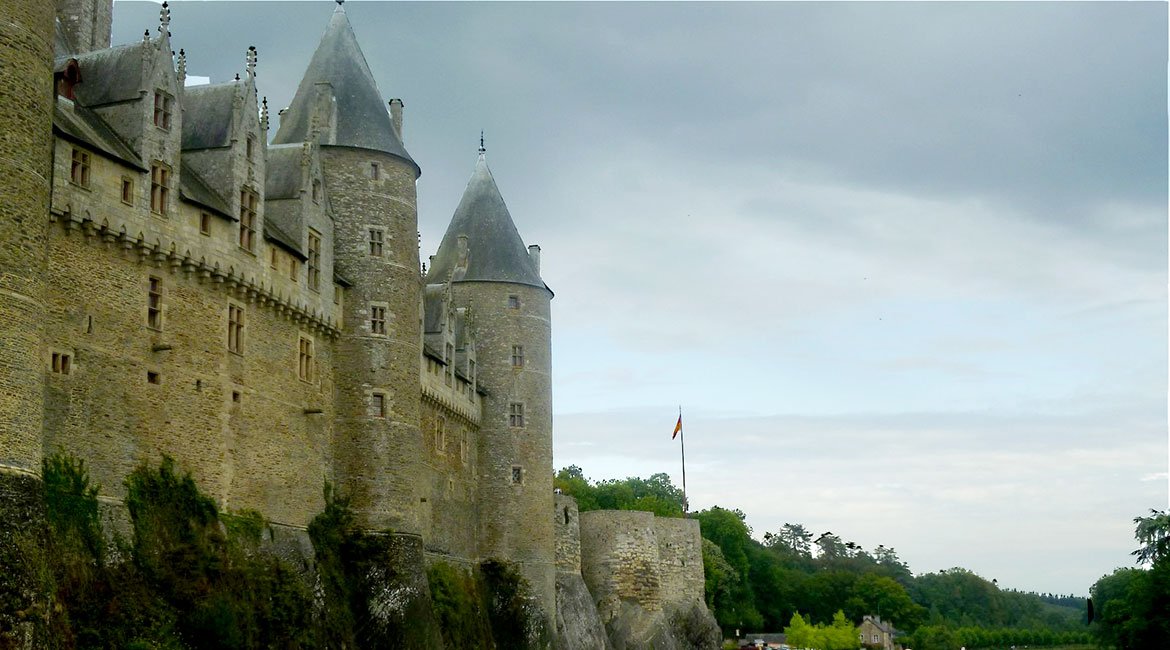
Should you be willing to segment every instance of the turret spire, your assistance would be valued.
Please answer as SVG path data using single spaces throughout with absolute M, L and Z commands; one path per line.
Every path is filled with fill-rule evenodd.
M 250 46 L 246 54 L 246 69 L 247 73 L 250 78 L 255 78 L 255 70 L 258 59 L 258 54 L 255 46 Z
M 161 6 L 160 11 L 160 24 L 158 31 L 161 33 L 169 31 L 170 15 L 170 11 L 168 3 L 164 1 Z
M 478 151 L 481 154 L 485 153 L 486 151 L 484 144 L 484 132 L 481 128 L 480 143 Z

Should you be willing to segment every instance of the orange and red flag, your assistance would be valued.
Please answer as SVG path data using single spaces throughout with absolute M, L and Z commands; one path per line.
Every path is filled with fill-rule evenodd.
M 678 418 L 677 422 L 672 435 L 672 440 L 676 438 L 679 433 L 682 429 L 682 418 L 681 413 Z

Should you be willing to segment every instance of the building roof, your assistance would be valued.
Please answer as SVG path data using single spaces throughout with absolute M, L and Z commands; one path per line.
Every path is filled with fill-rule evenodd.
M 332 16 L 291 103 L 280 119 L 280 125 L 273 142 L 279 144 L 302 142 L 310 137 L 310 125 L 317 97 L 317 83 L 330 83 L 335 103 L 335 135 L 330 141 L 322 140 L 320 144 L 353 147 L 380 151 L 404 160 L 414 167 L 417 176 L 422 172 L 404 147 L 393 126 L 390 116 L 345 12 L 339 4 Z
M 302 262 L 308 259 L 306 254 L 301 251 L 301 245 L 291 236 L 277 223 L 278 219 L 274 218 L 275 215 L 266 212 L 264 223 L 264 233 L 265 239 L 274 243 L 284 249 Z M 266 206 L 267 211 L 270 206 Z
M 299 197 L 303 179 L 301 163 L 303 152 L 303 144 L 289 144 L 287 145 L 273 145 L 269 147 L 266 162 L 265 195 L 267 200 L 280 199 L 290 199 Z
M 450 277 L 453 281 L 491 281 L 523 284 L 549 289 L 542 280 L 515 226 L 481 150 L 474 171 L 435 256 L 427 276 L 427 283 L 443 283 Z M 465 271 L 460 260 L 459 239 L 461 235 L 467 236 L 467 253 Z
M 231 145 L 232 123 L 235 97 L 239 86 L 244 81 L 236 80 L 225 83 L 211 85 L 193 86 L 185 89 L 182 104 L 182 150 L 194 150 L 227 147 Z
M 60 134 L 67 138 L 89 146 L 140 170 L 147 170 L 140 157 L 94 112 L 67 99 L 58 97 L 55 103 L 53 125 Z
M 192 165 L 182 164 L 179 187 L 181 197 L 211 210 L 232 221 L 238 221 L 238 217 L 234 216 L 228 203 L 200 175 L 196 173 Z
M 75 94 L 81 104 L 88 106 L 96 106 L 137 99 L 139 95 L 145 62 L 154 58 L 153 53 L 144 53 L 143 48 L 158 48 L 154 42 L 139 41 L 132 43 L 76 55 L 84 80 L 76 86 Z

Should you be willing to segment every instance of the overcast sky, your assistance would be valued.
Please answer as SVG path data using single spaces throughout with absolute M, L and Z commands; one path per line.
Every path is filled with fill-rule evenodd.
M 1083 595 L 1097 578 L 1131 562 L 1133 517 L 1167 505 L 1167 5 L 1163 3 L 777 3 L 421 4 L 349 1 L 344 5 L 384 96 L 404 99 L 406 146 L 423 171 L 418 187 L 422 258 L 434 252 L 474 167 L 480 129 L 485 130 L 489 164 L 525 242 L 542 245 L 542 274 L 553 290 L 555 465 L 577 464 L 594 480 L 667 472 L 680 484 L 679 447 L 670 437 L 679 404 L 683 406 L 691 506 L 741 508 L 758 538 L 790 521 L 873 548 L 892 545 L 917 574 L 961 565 L 1004 587 Z M 287 104 L 336 4 L 317 2 L 172 2 L 174 48 L 186 48 L 189 73 L 224 82 L 243 70 L 248 45 L 259 49 L 258 85 L 274 110 Z M 157 4 L 117 2 L 114 41 L 128 42 L 158 25 Z

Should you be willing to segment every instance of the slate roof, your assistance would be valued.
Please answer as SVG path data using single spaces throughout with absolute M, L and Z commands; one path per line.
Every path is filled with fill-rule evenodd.
M 238 217 L 233 214 L 227 201 L 216 191 L 198 174 L 194 170 L 193 166 L 188 164 L 182 164 L 179 185 L 180 196 L 185 199 L 209 209 L 232 221 L 239 221 Z
M 81 104 L 88 106 L 96 106 L 137 99 L 139 94 L 145 59 L 143 48 L 157 46 L 152 42 L 137 41 L 133 43 L 81 54 L 76 57 L 84 80 L 75 87 L 75 94 Z M 149 60 L 154 60 L 154 53 L 149 53 Z
M 53 124 L 56 130 L 67 138 L 89 146 L 143 171 L 147 169 L 138 155 L 93 111 L 61 97 L 55 103 Z
M 530 285 L 547 289 L 530 257 L 512 219 L 486 162 L 485 155 L 481 152 L 470 180 L 427 274 L 427 283 L 445 283 L 458 263 L 458 237 L 465 234 L 468 238 L 468 257 L 466 271 L 453 276 L 453 281 L 495 281 Z
M 59 63 L 61 59 L 69 59 L 75 53 L 77 48 L 73 45 L 59 17 L 55 22 L 54 47 L 54 51 L 55 63 Z
M 226 147 L 230 145 L 234 100 L 239 85 L 245 82 L 237 80 L 221 84 L 194 86 L 185 89 L 182 104 L 183 115 L 182 122 L 182 150 L 192 150 Z
M 344 10 L 338 5 L 313 56 L 290 105 L 281 117 L 279 130 L 273 140 L 275 144 L 298 143 L 307 139 L 317 93 L 316 83 L 323 82 L 331 84 L 336 103 L 336 135 L 334 140 L 322 144 L 353 147 L 381 151 L 405 160 L 414 167 L 417 176 L 422 172 L 404 147 L 393 127 L 390 116 Z
M 303 145 L 299 144 L 269 145 L 266 163 L 265 196 L 266 200 L 298 198 L 302 182 L 302 174 L 301 161 Z
M 301 247 L 299 243 L 277 224 L 277 220 L 270 214 L 266 212 L 266 217 L 264 221 L 264 234 L 266 239 L 277 244 L 291 253 L 301 261 L 307 260 L 307 255 L 301 251 Z

